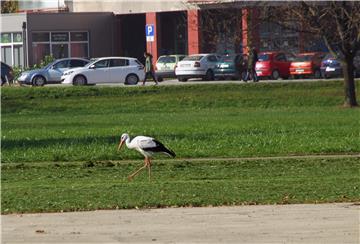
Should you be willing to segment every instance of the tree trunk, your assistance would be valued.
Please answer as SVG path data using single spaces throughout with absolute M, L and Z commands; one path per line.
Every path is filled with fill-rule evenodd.
M 342 64 L 343 68 L 344 80 L 344 90 L 345 96 L 344 107 L 357 107 L 358 105 L 356 98 L 355 84 L 354 73 L 355 68 L 353 64 L 353 59 L 351 58 L 346 58 Z

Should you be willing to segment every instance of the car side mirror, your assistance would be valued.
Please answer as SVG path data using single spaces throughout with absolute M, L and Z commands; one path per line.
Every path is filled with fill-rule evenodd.
M 91 69 L 95 69 L 97 67 L 94 65 L 92 65 L 88 68 Z

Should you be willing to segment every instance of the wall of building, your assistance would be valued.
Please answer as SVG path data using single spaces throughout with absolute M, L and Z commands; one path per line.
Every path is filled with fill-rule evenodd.
M 26 22 L 27 14 L 25 13 L 20 13 L 18 14 L 1 14 L 1 31 L 2 33 L 7 32 L 22 32 L 22 23 L 25 22 Z
M 89 35 L 89 57 L 94 58 L 94 57 L 111 56 L 114 52 L 114 15 L 110 12 L 103 12 L 99 13 L 55 13 L 57 14 L 49 13 L 28 13 L 28 34 L 29 56 L 29 63 L 30 65 L 34 63 L 32 52 L 32 33 L 44 31 L 46 32 L 63 31 L 88 31 Z
M 143 13 L 149 12 L 153 12 L 174 11 L 185 10 L 193 6 L 190 4 L 185 4 L 183 0 L 158 0 L 154 1 L 144 0 L 134 0 L 130 1 L 128 0 L 106 1 L 95 1 L 73 0 L 66 0 L 65 3 L 68 8 L 70 12 L 99 11 L 111 11 L 115 14 Z
M 24 66 L 25 59 L 24 58 L 24 51 L 26 51 L 26 46 L 24 50 L 24 46 L 23 31 L 22 27 L 24 22 L 26 22 L 27 16 L 25 12 L 20 14 L 1 14 L 1 44 L 0 42 L 1 49 L 1 56 L 0 60 L 6 63 L 11 66 Z

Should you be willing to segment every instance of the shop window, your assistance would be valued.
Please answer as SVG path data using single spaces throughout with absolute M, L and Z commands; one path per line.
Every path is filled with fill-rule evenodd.
M 47 32 L 41 32 L 37 33 L 33 33 L 32 36 L 32 41 L 35 42 L 49 42 L 49 33 Z
M 16 43 L 22 43 L 23 42 L 22 37 L 22 33 L 18 32 L 19 33 L 13 33 L 13 42 Z
M 16 33 L 1 33 L 1 61 L 2 61 L 11 66 L 23 66 L 24 62 L 23 54 L 22 39 L 22 33 L 18 32 L 14 32 Z
M 55 32 L 51 33 L 51 41 L 54 42 L 68 42 L 69 40 L 69 33 L 65 32 Z
M 72 42 L 77 41 L 88 41 L 88 33 L 86 32 L 71 32 L 71 40 Z
M 1 60 L 5 63 L 9 65 L 12 65 L 12 61 L 11 46 L 7 46 L 5 47 L 1 47 Z
M 52 54 L 55 59 L 66 58 L 69 56 L 69 48 L 68 44 L 52 44 Z
M 11 37 L 11 33 L 1 33 L 1 43 L 7 44 L 5 43 L 10 43 L 12 42 Z
M 23 66 L 24 64 L 23 47 L 22 45 L 14 45 L 13 50 L 13 58 L 14 56 L 13 65 L 16 66 Z
M 33 57 L 34 63 L 35 63 L 39 64 L 44 57 L 50 55 L 50 46 L 49 44 L 37 43 L 33 43 L 32 47 Z
M 86 43 L 71 43 L 71 57 L 85 57 L 83 58 L 89 57 L 88 50 L 88 44 Z
M 72 57 L 82 57 L 86 58 L 89 57 L 89 53 L 88 32 L 83 31 L 77 32 L 36 32 L 32 33 L 33 41 L 33 63 L 38 63 L 45 57 L 40 55 L 52 55 L 56 59 Z M 46 47 L 42 45 L 46 45 Z

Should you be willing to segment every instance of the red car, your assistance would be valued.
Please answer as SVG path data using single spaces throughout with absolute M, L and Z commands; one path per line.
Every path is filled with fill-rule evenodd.
M 264 53 L 259 53 L 258 58 L 255 69 L 258 77 L 264 77 L 276 80 L 277 79 L 281 78 L 286 79 L 290 76 L 289 69 L 291 61 L 290 61 L 285 53 L 281 52 L 262 52 Z
M 321 78 L 321 69 L 320 71 L 321 63 L 322 59 L 325 57 L 325 53 L 317 52 L 310 52 L 308 53 L 301 53 L 297 55 L 296 56 L 290 66 L 290 72 L 291 76 L 297 77 L 304 76 L 312 77 L 317 79 Z

